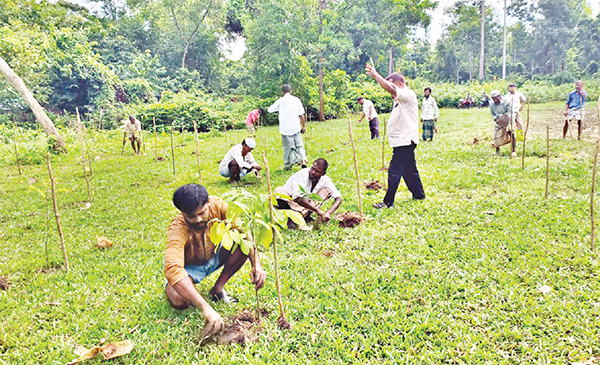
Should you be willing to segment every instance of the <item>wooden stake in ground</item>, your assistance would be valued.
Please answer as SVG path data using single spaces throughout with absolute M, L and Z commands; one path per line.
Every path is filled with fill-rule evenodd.
M 195 143 L 196 151 L 195 149 L 196 156 L 196 160 L 199 176 L 199 184 L 202 184 L 202 176 L 200 164 L 199 153 L 199 143 L 197 127 L 197 123 L 195 119 L 194 118 L 193 122 L 195 138 Z
M 90 202 L 92 201 L 90 189 L 89 179 L 87 175 L 85 152 L 85 146 L 84 139 L 85 139 L 83 130 L 84 126 L 82 125 L 78 108 L 76 108 L 76 111 L 77 125 L 79 129 L 81 138 L 81 155 L 83 170 L 84 179 L 86 180 L 88 199 L 89 203 Z
M 550 150 L 549 137 L 549 125 L 547 125 L 547 150 L 546 169 L 546 176 L 545 193 L 544 197 L 546 198 L 548 197 L 549 177 L 549 159 L 550 155 L 549 154 Z
M 158 159 L 158 137 L 156 127 L 156 119 L 157 118 L 153 117 L 153 124 L 155 140 L 155 158 Z
M 274 261 L 275 271 L 276 287 L 277 291 L 280 314 L 278 321 L 279 326 L 284 329 L 291 329 L 291 324 L 286 320 L 285 315 L 281 293 L 281 289 L 279 275 L 278 263 L 277 254 L 276 239 L 277 231 L 272 227 Z M 270 179 L 270 174 L 269 165 L 265 154 L 263 151 L 263 160 L 265 168 L 265 172 L 267 181 L 268 190 L 269 208 L 271 221 L 273 221 L 274 209 L 272 201 L 274 196 L 273 196 L 271 184 Z
M 103 113 L 103 109 L 101 106 L 100 111 L 100 113 L 98 123 L 98 130 L 102 130 L 102 123 Z
M 185 123 L 182 119 L 181 130 L 181 146 L 183 146 L 185 141 L 184 130 L 184 123 Z
M 173 128 L 174 130 L 173 121 L 171 124 L 171 147 L 173 166 L 173 175 L 175 175 L 176 174 L 175 163 L 174 144 L 173 139 Z
M 18 152 L 17 141 L 17 137 L 18 127 L 16 121 L 14 121 L 15 130 L 14 131 L 14 142 L 15 156 L 18 169 L 18 174 L 21 175 L 21 170 L 19 157 Z
M 65 270 L 69 272 L 69 266 L 68 257 L 64 240 L 64 237 L 60 221 L 60 216 L 58 211 L 56 195 L 55 183 L 52 171 L 50 159 L 50 154 L 48 151 L 47 156 L 47 166 L 49 174 L 51 185 L 51 190 L 53 205 L 57 226 L 57 228 L 61 242 L 61 247 L 65 264 Z
M 595 182 L 597 162 L 598 154 L 599 152 L 600 140 L 596 140 L 596 147 L 594 157 L 592 176 L 591 190 L 590 197 L 590 209 L 591 231 L 591 250 L 594 251 L 595 249 L 595 230 L 594 207 L 594 202 Z
M 347 109 L 348 114 L 348 118 L 349 136 L 353 152 L 354 161 L 355 175 L 356 175 L 357 191 L 359 202 L 359 208 L 360 212 L 361 220 L 364 219 L 362 199 L 360 184 L 360 180 L 358 167 L 356 151 L 352 130 L 352 123 L 349 109 Z
M 526 146 L 526 138 L 529 126 L 530 116 L 530 99 L 528 96 L 527 101 L 527 121 L 526 128 L 523 135 L 523 142 L 522 161 L 522 168 L 524 171 L 525 165 L 524 160 L 525 156 Z
M 227 153 L 229 149 L 228 137 L 226 127 L 224 117 L 222 120 L 223 131 L 225 138 L 225 153 Z

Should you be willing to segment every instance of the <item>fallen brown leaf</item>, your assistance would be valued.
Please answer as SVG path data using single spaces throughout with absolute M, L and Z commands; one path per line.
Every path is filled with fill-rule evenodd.
M 105 237 L 103 236 L 99 237 L 97 237 L 97 242 L 95 246 L 97 248 L 108 248 L 113 246 L 113 243 Z
M 101 351 L 105 360 L 114 358 L 128 354 L 132 351 L 133 347 L 133 343 L 129 340 L 125 340 L 120 342 L 110 343 L 104 346 L 96 346 L 88 350 L 85 347 L 78 345 L 74 351 L 76 355 L 80 356 L 79 358 L 68 363 L 65 365 L 74 365 L 78 364 L 83 361 L 91 359 L 97 356 Z
M 138 182 L 135 182 L 130 185 L 132 186 L 138 186 L 142 183 Z
M 7 290 L 11 286 L 6 278 L 2 277 L 0 277 L 0 290 Z
M 27 180 L 30 185 L 34 184 L 38 181 L 37 180 L 36 178 L 32 176 L 33 177 L 31 177 Z

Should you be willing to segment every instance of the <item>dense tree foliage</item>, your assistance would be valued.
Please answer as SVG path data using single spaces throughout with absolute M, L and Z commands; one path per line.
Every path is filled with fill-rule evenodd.
M 332 117 L 344 112 L 347 105 L 354 106 L 353 98 L 362 93 L 375 99 L 380 98 L 364 76 L 364 64 L 372 60 L 380 71 L 401 70 L 410 78 L 432 82 L 465 82 L 477 78 L 481 54 L 481 5 L 484 10 L 485 81 L 500 75 L 502 60 L 502 27 L 489 3 L 481 0 L 459 0 L 445 10 L 452 20 L 435 46 L 414 36 L 416 29 L 429 27 L 431 11 L 439 5 L 433 0 L 363 0 L 343 1 L 321 0 L 97 0 L 93 10 L 61 0 L 56 3 L 32 0 L 0 0 L 0 54 L 25 81 L 42 104 L 56 116 L 73 113 L 77 107 L 86 117 L 103 115 L 114 123 L 128 113 L 148 114 L 153 110 L 162 109 L 160 123 L 169 123 L 165 110 L 181 110 L 169 106 L 172 102 L 198 103 L 197 115 L 181 112 L 172 119 L 197 118 L 205 128 L 211 124 L 210 118 L 225 117 L 239 122 L 250 107 L 265 106 L 279 96 L 281 83 L 290 83 L 314 117 Z M 600 18 L 592 16 L 586 0 L 511 0 L 508 13 L 519 20 L 508 29 L 508 77 L 522 84 L 526 79 L 544 79 L 557 85 L 581 78 L 597 77 L 600 54 Z M 0 79 L 0 109 L 7 111 L 0 119 L 11 114 L 21 120 L 28 120 L 28 108 L 4 81 Z M 224 45 L 245 40 L 247 50 L 240 60 L 233 61 L 225 58 Z M 242 101 L 235 107 L 224 107 L 233 101 Z

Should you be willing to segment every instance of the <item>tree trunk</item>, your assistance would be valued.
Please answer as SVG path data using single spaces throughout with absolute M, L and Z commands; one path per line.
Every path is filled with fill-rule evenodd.
M 481 0 L 481 10 L 480 41 L 481 45 L 480 46 L 480 51 L 479 74 L 479 79 L 482 80 L 484 79 L 484 69 L 485 65 L 484 61 L 485 57 L 485 9 L 484 0 Z
M 473 78 L 473 71 L 474 67 L 473 62 L 473 55 L 471 50 L 469 53 L 469 80 L 472 80 Z
M 0 73 L 2 73 L 8 81 L 21 95 L 29 105 L 37 120 L 48 135 L 52 135 L 56 137 L 56 142 L 55 149 L 62 151 L 66 151 L 65 143 L 50 119 L 46 114 L 42 106 L 38 102 L 19 76 L 11 68 L 1 56 L 0 58 Z
M 184 69 L 185 69 L 185 63 L 189 48 L 189 41 L 188 41 L 184 39 L 185 43 L 186 43 L 183 54 L 181 64 L 181 68 Z
M 321 63 L 320 62 L 318 66 L 319 70 L 319 95 L 320 101 L 319 118 L 320 122 L 325 120 L 324 115 L 324 102 L 323 81 L 323 68 Z

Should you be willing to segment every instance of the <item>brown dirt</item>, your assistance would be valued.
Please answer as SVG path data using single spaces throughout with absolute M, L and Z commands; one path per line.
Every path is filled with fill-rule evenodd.
M 0 277 L 0 290 L 6 290 L 11 286 L 6 278 L 2 277 Z
M 38 269 L 38 273 L 46 274 L 50 274 L 58 271 L 62 269 L 62 266 L 58 265 L 52 265 L 49 267 L 45 267 L 39 270 Z
M 356 226 L 363 222 L 365 220 L 363 216 L 362 218 L 358 213 L 348 211 L 342 214 L 339 214 L 334 218 L 339 221 L 339 225 L 340 227 L 351 228 Z
M 325 152 L 327 153 L 331 153 L 335 152 L 335 149 L 330 149 Z
M 208 343 L 216 343 L 220 345 L 225 345 L 238 344 L 243 345 L 253 343 L 257 341 L 261 332 L 263 331 L 260 320 L 255 317 L 255 312 L 248 309 L 246 309 L 239 314 L 230 318 L 224 330 L 220 335 L 207 338 L 202 341 L 200 345 L 204 345 Z M 261 317 L 268 317 L 269 313 L 265 309 L 261 309 Z
M 280 316 L 277 321 L 278 325 L 279 328 L 283 330 L 291 330 L 293 327 L 291 323 L 287 321 L 285 317 L 281 316 Z
M 163 161 L 166 159 L 162 156 L 158 156 L 157 159 L 159 161 Z
M 377 191 L 383 188 L 383 185 L 376 180 L 372 180 L 372 181 L 365 183 L 365 187 L 368 189 L 374 190 Z

